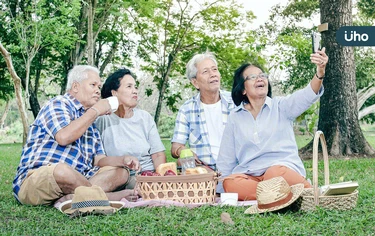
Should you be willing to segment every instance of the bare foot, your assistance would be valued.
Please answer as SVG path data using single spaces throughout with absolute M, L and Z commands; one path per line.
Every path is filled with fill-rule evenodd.
M 115 192 L 106 193 L 109 200 L 115 201 L 119 201 L 123 198 L 131 197 L 134 196 L 138 196 L 138 191 L 133 189 L 126 189 L 121 191 Z
M 65 195 L 56 201 L 55 204 L 64 202 L 68 200 L 71 200 L 73 198 L 74 194 L 68 194 L 66 195 Z

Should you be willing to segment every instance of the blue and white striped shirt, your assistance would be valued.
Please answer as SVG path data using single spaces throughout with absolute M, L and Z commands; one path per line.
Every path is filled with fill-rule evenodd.
M 174 133 L 173 137 L 171 141 L 185 145 L 188 142 L 190 149 L 197 154 L 198 158 L 206 163 L 210 165 L 215 165 L 216 162 L 212 155 L 208 134 L 204 109 L 201 104 L 200 97 L 200 93 L 199 93 L 184 103 L 180 108 L 176 119 Z M 223 126 L 225 127 L 229 113 L 235 106 L 232 100 L 230 93 L 225 91 L 220 91 L 220 95 L 222 108 L 222 116 Z
M 68 93 L 63 96 L 58 96 L 50 100 L 40 111 L 36 119 L 30 127 L 27 140 L 22 152 L 20 163 L 18 167 L 16 176 L 13 182 L 13 190 L 16 197 L 17 197 L 21 185 L 23 181 L 27 176 L 28 171 L 34 169 L 54 163 L 65 163 L 72 167 L 87 178 L 92 177 L 100 167 L 94 166 L 94 156 L 104 154 L 100 134 L 93 123 L 82 136 L 72 143 L 66 146 L 60 146 L 54 138 L 57 132 L 68 125 L 74 120 L 82 116 L 85 111 L 82 104 L 76 99 Z

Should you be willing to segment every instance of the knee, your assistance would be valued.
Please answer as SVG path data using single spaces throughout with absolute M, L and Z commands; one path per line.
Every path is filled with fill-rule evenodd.
M 280 165 L 274 165 L 276 166 L 272 166 L 267 169 L 265 173 L 265 176 L 269 175 L 270 176 L 276 177 L 281 176 L 287 171 L 287 167 Z
M 65 182 L 72 183 L 76 182 L 75 175 L 76 177 L 76 172 L 73 168 L 68 165 L 64 163 L 61 163 L 57 164 L 54 170 L 53 175 L 55 179 L 58 183 L 62 180 Z
M 117 176 L 121 176 L 121 179 L 123 183 L 120 184 L 125 184 L 128 180 L 130 176 L 130 173 L 128 169 L 122 168 L 118 168 L 114 171 L 116 172 L 115 175 Z

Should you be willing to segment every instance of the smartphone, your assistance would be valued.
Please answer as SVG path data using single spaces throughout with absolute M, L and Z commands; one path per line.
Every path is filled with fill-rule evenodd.
M 312 49 L 313 53 L 317 53 L 316 52 L 321 49 L 321 34 L 317 32 L 312 32 L 311 37 L 312 35 Z

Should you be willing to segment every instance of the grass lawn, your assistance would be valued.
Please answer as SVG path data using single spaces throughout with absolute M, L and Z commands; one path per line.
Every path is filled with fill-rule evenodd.
M 12 196 L 12 181 L 19 161 L 21 150 L 21 144 L 0 144 L 0 209 L 0 235 L 119 235 L 246 235 L 374 235 L 375 229 L 375 206 L 374 202 L 375 188 L 373 184 L 375 180 L 373 173 L 375 164 L 375 159 L 330 159 L 330 168 L 331 182 L 337 182 L 341 179 L 346 180 L 357 180 L 360 185 L 359 189 L 360 193 L 357 207 L 349 211 L 329 211 L 322 209 L 308 212 L 267 213 L 262 215 L 244 215 L 245 207 L 203 207 L 192 209 L 176 207 L 123 209 L 116 214 L 108 216 L 90 216 L 73 219 L 68 217 L 51 207 L 35 207 L 19 205 Z M 235 223 L 230 225 L 221 222 L 220 215 L 224 212 L 228 212 Z M 308 174 L 308 178 L 311 178 L 311 161 L 304 161 Z M 302 138 L 297 140 L 300 146 L 302 142 L 308 142 L 309 138 Z M 168 156 L 170 148 L 169 141 L 165 140 Z M 370 141 L 374 147 L 375 140 Z

